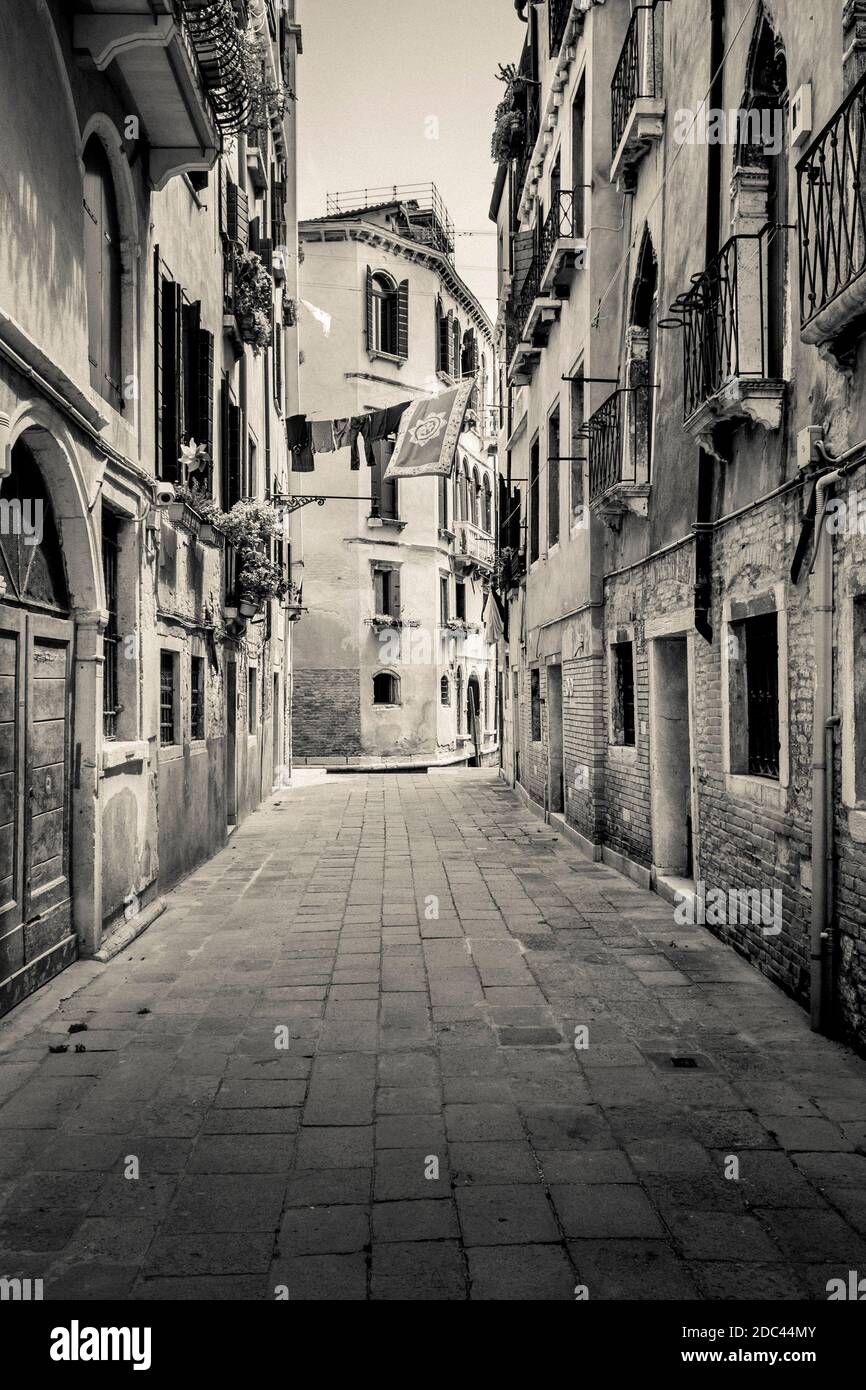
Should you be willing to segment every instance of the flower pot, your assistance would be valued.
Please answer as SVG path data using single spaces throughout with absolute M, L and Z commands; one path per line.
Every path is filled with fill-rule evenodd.
M 252 618 L 259 612 L 262 606 L 260 601 L 250 597 L 241 595 L 238 601 L 238 610 L 241 617 Z

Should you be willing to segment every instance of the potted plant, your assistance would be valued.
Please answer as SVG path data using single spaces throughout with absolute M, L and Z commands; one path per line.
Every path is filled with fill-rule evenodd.
M 277 527 L 277 517 L 273 507 L 261 501 L 243 501 L 235 504 L 229 513 L 221 515 L 220 528 L 229 543 L 234 546 L 237 554 L 237 576 L 236 583 L 239 613 L 247 617 L 254 616 L 269 599 L 282 599 L 287 589 L 287 582 L 280 568 L 270 559 L 269 548 Z
M 246 125 L 248 130 L 267 129 L 273 120 L 282 121 L 287 102 L 295 99 L 295 94 L 280 80 L 274 81 L 263 60 L 260 44 L 254 29 L 250 25 L 241 36 L 241 54 L 248 93 L 249 110 Z
M 519 79 L 516 68 L 513 64 L 499 66 L 497 78 L 505 84 L 505 93 L 495 112 L 494 127 L 491 149 L 492 158 L 498 165 L 518 156 L 521 151 L 526 131 L 526 123 L 525 116 L 519 105 L 518 92 Z
M 271 319 L 273 303 L 273 282 L 264 264 L 257 253 L 243 249 L 238 249 L 235 260 L 235 309 L 241 336 L 244 342 L 250 344 L 256 356 L 271 344 Z

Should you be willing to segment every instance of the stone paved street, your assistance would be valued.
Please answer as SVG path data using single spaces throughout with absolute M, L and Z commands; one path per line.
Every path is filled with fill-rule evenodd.
M 0 1274 L 43 1277 L 46 1297 L 266 1299 L 284 1285 L 291 1299 L 573 1299 L 580 1283 L 592 1298 L 824 1299 L 827 1279 L 866 1269 L 866 1062 L 810 1031 L 806 1015 L 705 930 L 674 926 L 672 908 L 604 866 L 589 863 L 528 812 L 491 771 L 402 776 L 332 776 L 280 793 L 175 893 L 158 921 L 110 964 L 78 963 L 0 1023 Z M 588 1026 L 588 1048 L 573 1046 L 579 1026 Z

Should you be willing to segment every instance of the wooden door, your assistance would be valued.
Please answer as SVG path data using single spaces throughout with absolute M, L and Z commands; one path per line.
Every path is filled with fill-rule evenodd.
M 69 774 L 72 723 L 71 715 L 73 623 L 0 605 L 0 984 L 71 933 Z
M 69 778 L 70 766 L 73 623 L 51 617 L 31 614 L 27 618 L 27 700 L 24 815 L 24 877 L 25 961 L 58 943 L 71 929 Z

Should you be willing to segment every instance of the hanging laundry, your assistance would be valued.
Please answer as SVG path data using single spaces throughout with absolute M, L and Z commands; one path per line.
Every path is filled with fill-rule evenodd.
M 291 472 L 307 472 L 314 471 L 314 466 L 311 429 L 305 415 L 297 415 L 288 418 L 286 422 L 286 431 L 287 443 L 292 456 Z
M 350 431 L 352 420 L 348 417 L 333 420 L 334 438 L 334 447 L 338 450 L 345 447 L 349 447 L 352 441 Z
M 315 421 L 311 422 L 312 445 L 315 453 L 327 453 L 335 451 L 335 441 L 334 422 L 329 420 Z
M 474 377 L 468 377 L 457 387 L 444 392 L 438 396 L 413 402 L 403 416 L 394 453 L 385 474 L 386 479 L 427 475 L 450 475 L 457 443 L 462 428 L 470 395 L 476 384 Z
M 301 299 L 301 302 L 315 320 L 321 324 L 325 337 L 330 336 L 332 321 L 332 315 L 326 311 L 319 308 L 305 299 Z

